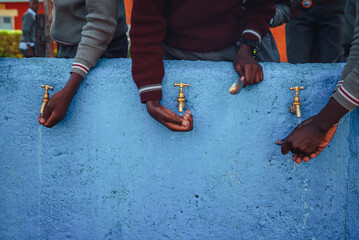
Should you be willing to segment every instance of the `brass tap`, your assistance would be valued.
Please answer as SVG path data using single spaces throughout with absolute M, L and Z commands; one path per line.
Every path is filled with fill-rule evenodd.
M 290 90 L 294 90 L 295 92 L 295 94 L 293 102 L 291 107 L 290 108 L 290 112 L 294 114 L 296 114 L 297 118 L 301 118 L 301 111 L 300 106 L 301 104 L 299 94 L 299 90 L 304 90 L 304 87 L 300 87 L 296 86 L 298 87 L 291 87 Z
M 178 110 L 181 114 L 185 108 L 185 99 L 183 91 L 183 87 L 185 86 L 189 86 L 189 84 L 181 83 L 177 84 L 174 84 L 174 86 L 179 86 L 180 88 L 179 94 L 177 100 L 177 101 Z
M 41 104 L 40 114 L 42 115 L 44 112 L 44 110 L 46 106 L 50 99 L 50 96 L 48 91 L 49 89 L 53 90 L 53 87 L 46 85 L 41 85 L 42 88 L 45 88 L 45 92 L 42 100 L 42 106 Z

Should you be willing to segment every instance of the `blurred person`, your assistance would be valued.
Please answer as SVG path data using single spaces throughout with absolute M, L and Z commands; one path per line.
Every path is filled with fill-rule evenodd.
M 345 0 L 292 0 L 292 19 L 286 25 L 286 38 L 288 63 L 306 63 L 315 62 L 328 63 L 332 62 L 341 54 L 342 48 L 342 34 L 344 19 Z
M 124 2 L 123 0 L 75 0 L 69 1 L 57 0 L 53 0 L 54 8 L 54 15 L 51 27 L 51 36 L 58 46 L 58 58 L 74 58 L 72 66 L 70 70 L 70 77 L 65 87 L 53 95 L 46 107 L 43 115 L 38 116 L 39 123 L 50 128 L 54 126 L 64 118 L 71 103 L 82 81 L 90 70 L 95 66 L 100 58 L 127 58 L 128 46 L 126 33 L 128 28 L 126 21 Z
M 354 32 L 354 28 L 356 15 L 356 7 L 355 9 L 356 0 L 347 0 L 346 3 L 344 15 L 345 21 L 344 20 L 343 39 L 342 49 L 343 53 L 333 62 L 346 62 L 347 58 L 349 55 L 352 41 L 353 41 Z
M 280 61 L 280 57 L 276 42 L 271 31 L 268 32 L 268 33 L 263 39 L 259 47 L 259 52 L 258 57 L 256 60 L 259 62 L 275 62 L 279 63 Z M 280 26 L 288 22 L 290 18 L 291 12 L 290 13 L 291 0 L 275 0 L 276 13 L 275 15 L 270 22 L 270 27 L 272 28 Z
M 293 160 L 299 164 L 303 161 L 307 162 L 311 159 L 317 157 L 329 143 L 335 134 L 339 120 L 350 111 L 352 111 L 359 106 L 359 13 L 359 0 L 355 0 L 356 17 L 354 31 L 354 36 L 349 56 L 333 95 L 325 107 L 316 115 L 306 120 L 290 133 L 284 140 L 276 143 L 282 144 L 282 153 L 287 154 L 290 150 L 293 154 Z
M 22 17 L 22 34 L 20 43 L 19 47 L 22 54 L 24 58 L 36 57 L 36 49 L 35 45 L 36 41 L 36 14 L 39 8 L 39 4 L 38 0 L 30 0 L 29 4 L 29 8 L 24 14 Z
M 133 5 L 130 34 L 131 42 L 132 74 L 139 91 L 141 102 L 146 104 L 148 114 L 172 131 L 191 131 L 193 127 L 193 117 L 189 109 L 182 118 L 162 105 L 160 101 L 162 97 L 162 79 L 164 75 L 163 59 L 168 60 L 190 60 L 229 61 L 233 62 L 234 68 L 244 82 L 243 87 L 261 82 L 263 78 L 263 69 L 253 57 L 253 50 L 258 48 L 259 44 L 269 29 L 269 23 L 275 13 L 274 0 L 250 0 L 245 3 L 245 14 L 241 14 L 242 1 L 234 0 L 219 1 L 209 0 L 200 0 L 196 1 L 186 0 L 135 0 Z

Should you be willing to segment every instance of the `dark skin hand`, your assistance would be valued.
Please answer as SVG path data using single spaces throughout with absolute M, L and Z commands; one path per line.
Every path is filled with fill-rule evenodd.
M 46 127 L 51 128 L 65 118 L 66 114 L 74 96 L 75 96 L 80 85 L 83 79 L 82 76 L 76 73 L 72 73 L 67 83 L 64 88 L 53 95 L 47 105 L 42 116 L 41 117 L 41 113 L 38 117 L 39 123 Z
M 165 126 L 169 129 L 173 131 L 182 132 L 191 131 L 193 128 L 193 117 L 190 111 L 191 110 L 186 111 L 185 115 L 182 117 L 178 115 L 161 105 L 159 100 L 150 100 L 146 102 L 147 112 L 156 120 Z
M 263 80 L 263 69 L 261 65 L 259 65 L 257 61 L 253 58 L 252 53 L 252 48 L 245 44 L 243 44 L 238 51 L 236 56 L 233 62 L 234 67 L 236 71 L 240 76 L 242 81 L 244 80 L 243 84 L 243 88 L 244 88 L 249 85 L 256 84 L 257 84 Z
M 282 149 L 281 147 L 282 154 L 287 154 L 290 150 L 293 154 L 293 160 L 299 164 L 303 161 L 307 162 L 311 159 L 317 157 L 321 152 L 329 143 L 335 134 L 337 127 L 336 125 L 341 118 L 349 111 L 343 107 L 332 97 L 326 106 L 325 106 L 319 114 L 310 118 L 306 120 L 295 128 L 284 140 L 275 142 L 278 144 L 282 144 Z

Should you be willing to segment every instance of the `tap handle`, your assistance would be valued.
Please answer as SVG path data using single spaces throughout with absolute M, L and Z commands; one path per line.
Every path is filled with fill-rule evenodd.
M 304 90 L 304 87 L 300 87 L 296 86 L 297 87 L 291 87 L 290 90 L 296 90 L 294 91 Z
M 185 86 L 189 86 L 189 84 L 181 83 L 177 83 L 173 85 L 176 86 L 180 86 L 178 87 L 183 88 Z
M 46 93 L 47 93 L 49 89 L 53 90 L 53 87 L 48 85 L 41 85 L 42 88 L 45 88 Z
M 299 91 L 300 90 L 304 90 L 304 87 L 300 87 L 296 86 L 297 87 L 291 87 L 290 90 L 294 90 L 296 93 L 297 95 Z
M 183 90 L 183 87 L 188 86 L 189 86 L 189 84 L 181 83 L 177 83 L 173 85 L 175 86 L 179 86 L 180 88 L 180 92 L 184 91 Z

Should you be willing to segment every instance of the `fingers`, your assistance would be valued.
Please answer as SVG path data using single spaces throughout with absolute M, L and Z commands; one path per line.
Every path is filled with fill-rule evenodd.
M 155 118 L 168 128 L 173 131 L 191 131 L 193 128 L 193 117 L 190 110 L 187 110 L 183 118 L 177 114 L 176 114 L 170 110 L 162 106 L 161 110 L 159 112 L 158 118 Z
M 57 115 L 53 112 L 47 121 L 43 124 L 42 125 L 46 127 L 51 128 L 61 121 L 63 118 L 56 116 Z
M 189 122 L 190 130 L 194 129 L 193 128 L 193 117 L 190 110 L 188 110 L 183 118 Z
M 251 85 L 260 83 L 263 79 L 263 69 L 261 65 L 257 64 L 246 64 L 244 68 L 245 82 L 244 80 L 243 87 L 244 87 L 248 85 Z
M 39 123 L 46 127 L 51 128 L 64 119 L 65 115 L 63 116 L 60 115 L 56 113 L 55 107 L 50 102 L 46 107 L 44 111 L 44 113 L 41 117 L 41 113 L 38 118 L 39 122 Z
M 177 124 L 173 122 L 169 121 L 168 121 L 163 124 L 171 130 L 174 131 L 191 131 L 193 128 L 193 117 L 189 109 L 185 114 L 182 120 L 182 118 L 181 118 L 176 114 L 181 120 L 182 121 L 181 124 Z
M 302 161 L 303 157 L 304 156 L 300 154 L 296 155 L 298 154 L 294 154 L 292 158 L 292 160 L 298 164 L 300 164 Z
M 247 66 L 246 64 L 244 68 L 245 70 L 244 72 L 245 76 L 245 80 L 243 84 L 243 87 L 245 87 L 245 86 L 254 84 L 254 82 L 252 78 L 251 66 L 248 63 Z
M 309 155 L 311 157 L 309 158 L 314 158 L 318 156 L 324 149 L 326 147 L 318 147 L 314 152 Z
M 311 158 L 312 157 L 307 156 L 306 155 L 303 159 L 304 162 L 308 162 Z
M 263 72 L 262 65 L 261 67 L 259 64 L 258 69 L 256 73 L 256 78 L 255 83 L 257 84 L 263 80 Z
M 167 109 L 166 108 L 166 112 L 167 114 L 165 118 L 165 122 L 172 123 L 178 125 L 183 125 L 183 121 L 184 122 L 182 117 Z
M 55 106 L 50 103 L 52 102 L 49 102 L 45 108 L 44 112 L 42 116 L 40 114 L 38 119 L 40 124 L 42 124 L 46 123 L 48 119 L 53 111 L 54 107 Z

